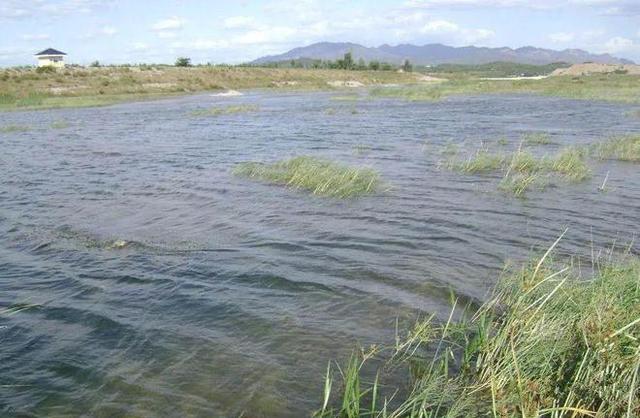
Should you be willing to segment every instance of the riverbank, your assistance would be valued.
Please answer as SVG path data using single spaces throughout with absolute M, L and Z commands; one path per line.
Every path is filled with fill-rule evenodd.
M 165 66 L 143 66 L 129 67 L 66 68 L 58 71 L 44 72 L 33 69 L 10 69 L 0 70 L 0 110 L 16 110 L 98 106 L 130 101 L 149 100 L 167 96 L 208 91 L 217 92 L 247 89 L 299 90 L 330 90 L 386 84 L 406 84 L 418 82 L 420 75 L 416 73 L 399 73 L 395 71 L 355 71 L 308 69 L 283 69 L 236 67 L 193 67 L 185 68 Z
M 418 323 L 404 338 L 397 337 L 395 345 L 387 350 L 377 347 L 359 352 L 337 373 L 327 370 L 323 405 L 316 417 L 477 417 L 481 416 L 508 417 L 636 417 L 640 412 L 639 372 L 640 368 L 640 291 L 638 286 L 640 259 L 627 254 L 594 261 L 593 275 L 584 276 L 575 260 L 552 261 L 550 249 L 543 257 L 519 269 L 509 271 L 499 281 L 492 298 L 472 315 L 455 303 L 449 319 L 440 323 L 433 317 Z M 384 380 L 391 370 L 404 370 L 410 382 L 407 387 L 393 387 Z M 365 371 L 380 357 L 389 359 L 370 381 L 365 379 Z

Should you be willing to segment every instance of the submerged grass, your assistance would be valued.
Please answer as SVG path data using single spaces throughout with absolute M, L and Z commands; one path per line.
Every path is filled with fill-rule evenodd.
M 363 167 L 352 167 L 309 156 L 301 156 L 271 164 L 267 164 L 251 162 L 238 165 L 234 170 L 234 174 L 250 178 L 287 186 L 292 188 L 306 190 L 316 195 L 341 198 L 349 198 L 374 193 L 379 190 L 381 181 L 378 174 L 374 169 Z
M 365 417 L 547 417 L 551 418 L 570 417 L 638 417 L 640 411 L 640 258 L 633 257 L 597 263 L 593 277 L 585 278 L 571 262 L 557 263 L 550 259 L 551 248 L 541 259 L 504 275 L 499 281 L 491 298 L 472 315 L 454 305 L 450 318 L 442 324 L 432 317 L 419 323 L 403 338 L 397 337 L 395 346 L 356 354 L 338 375 L 328 368 L 322 406 L 315 416 L 348 418 Z M 381 380 L 391 370 L 405 370 L 409 378 L 408 390 Z M 384 361 L 374 378 L 366 380 L 364 371 L 374 358 Z M 462 318 L 453 322 L 454 313 Z
M 553 143 L 551 140 L 549 135 L 545 133 L 528 133 L 523 136 L 523 140 L 525 144 L 532 145 L 548 145 Z
M 30 128 L 28 126 L 22 125 L 8 125 L 0 127 L 0 133 L 4 133 L 23 132 L 28 131 Z
M 504 172 L 505 176 L 499 185 L 499 189 L 513 194 L 519 197 L 524 197 L 527 191 L 534 188 L 543 189 L 551 182 L 552 178 L 558 177 L 569 182 L 578 182 L 588 179 L 591 173 L 586 161 L 587 153 L 582 149 L 574 147 L 568 147 L 560 150 L 556 155 L 548 156 L 537 156 L 527 151 L 519 149 L 511 154 L 499 153 L 491 153 L 485 149 L 481 149 L 466 159 L 461 160 L 456 158 L 450 159 L 446 165 L 448 169 L 467 174 L 484 174 L 500 172 Z
M 255 105 L 232 105 L 228 106 L 220 107 L 215 107 L 207 109 L 201 109 L 190 112 L 192 116 L 215 116 L 236 114 L 243 113 L 254 112 L 259 110 L 259 107 Z
M 49 126 L 53 129 L 65 129 L 69 127 L 70 125 L 67 121 L 61 120 L 57 121 L 55 121 Z
M 640 162 L 640 135 L 633 135 L 631 136 L 615 137 L 593 145 L 591 149 L 593 155 L 600 159 L 609 159 L 633 162 Z

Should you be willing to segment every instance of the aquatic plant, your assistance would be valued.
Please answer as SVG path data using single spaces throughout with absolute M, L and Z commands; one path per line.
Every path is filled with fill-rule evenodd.
M 4 133 L 23 132 L 28 131 L 30 128 L 28 126 L 22 125 L 17 125 L 13 124 L 15 125 L 8 125 L 1 127 L 0 128 L 0 133 Z
M 522 138 L 525 144 L 530 145 L 548 145 L 553 143 L 550 138 L 550 136 L 546 133 L 525 133 Z
M 70 126 L 68 122 L 63 120 L 59 120 L 61 121 L 55 121 L 49 126 L 53 129 L 64 129 L 69 127 Z
M 464 160 L 450 159 L 447 163 L 447 167 L 452 170 L 470 174 L 475 173 L 489 173 L 500 169 L 503 167 L 505 160 L 505 156 L 498 154 L 491 154 L 487 149 L 479 149 L 476 153 Z
M 207 109 L 201 109 L 190 112 L 192 116 L 216 116 L 243 113 L 258 111 L 259 107 L 255 105 L 229 105 L 231 106 L 218 107 L 214 107 Z
M 494 155 L 485 149 L 481 149 L 466 159 L 452 158 L 446 164 L 447 168 L 467 174 L 485 174 L 503 171 L 505 175 L 498 187 L 501 190 L 510 192 L 521 198 L 529 190 L 534 188 L 543 189 L 555 178 L 559 178 L 569 182 L 579 182 L 588 179 L 591 175 L 591 171 L 588 166 L 586 160 L 587 153 L 582 148 L 568 147 L 560 150 L 557 154 L 550 156 L 537 156 L 529 152 L 518 149 L 510 155 L 498 153 Z
M 553 246 L 541 259 L 509 271 L 499 280 L 492 297 L 471 315 L 469 308 L 460 308 L 456 301 L 448 320 L 439 321 L 433 316 L 416 324 L 404 337 L 397 336 L 395 346 L 358 351 L 337 375 L 330 364 L 326 374 L 323 402 L 315 417 L 481 417 L 635 417 L 640 415 L 640 288 L 640 259 L 636 257 L 597 261 L 594 276 L 586 280 L 569 259 L 561 263 L 551 260 Z M 383 380 L 389 371 L 408 369 L 409 387 L 404 389 Z M 374 377 L 364 371 L 381 362 Z
M 296 189 L 306 190 L 316 195 L 343 198 L 354 197 L 372 193 L 378 191 L 381 183 L 378 173 L 374 169 L 363 167 L 351 167 L 326 160 L 308 156 L 300 156 L 291 159 L 269 164 L 252 162 L 239 164 L 233 172 L 237 175 L 287 186 Z
M 615 137 L 592 145 L 591 152 L 596 158 L 603 159 L 609 159 L 633 162 L 640 162 L 640 135 L 632 135 L 628 136 Z

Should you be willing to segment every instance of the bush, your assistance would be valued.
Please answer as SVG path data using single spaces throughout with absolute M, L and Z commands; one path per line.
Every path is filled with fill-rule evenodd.
M 42 66 L 36 68 L 36 73 L 41 74 L 54 73 L 56 72 L 56 68 L 52 66 Z
M 191 59 L 187 57 L 178 57 L 175 63 L 176 68 L 177 67 L 190 67 L 192 66 L 191 61 Z

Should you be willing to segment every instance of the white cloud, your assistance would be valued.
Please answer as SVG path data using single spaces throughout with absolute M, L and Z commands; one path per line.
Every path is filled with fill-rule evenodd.
M 259 26 L 258 25 L 253 17 L 249 16 L 234 16 L 224 19 L 223 23 L 225 28 L 230 29 L 253 29 Z
M 556 32 L 558 33 L 553 33 L 548 36 L 551 41 L 555 43 L 567 43 L 572 41 L 576 38 L 574 33 L 566 32 Z
M 175 16 L 162 20 L 161 20 L 152 25 L 151 29 L 158 32 L 167 31 L 175 31 L 183 29 L 186 22 L 186 20 L 179 17 Z
M 115 27 L 109 26 L 103 26 L 99 31 L 100 34 L 108 36 L 112 36 L 118 33 L 118 31 Z
M 21 36 L 22 39 L 26 41 L 40 41 L 47 40 L 51 39 L 49 34 L 26 34 Z
M 607 52 L 613 53 L 628 52 L 633 50 L 639 47 L 630 39 L 626 38 L 617 36 L 610 39 L 604 44 L 604 50 Z
M 436 20 L 426 23 L 420 30 L 421 33 L 449 33 L 456 32 L 460 30 L 459 26 L 457 24 L 444 20 Z

